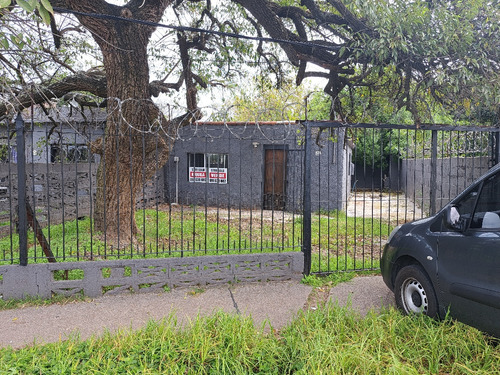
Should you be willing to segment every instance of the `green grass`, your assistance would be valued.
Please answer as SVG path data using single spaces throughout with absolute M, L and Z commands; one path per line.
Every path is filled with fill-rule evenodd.
M 357 276 L 380 275 L 380 270 L 362 271 L 355 271 L 349 270 L 345 272 L 335 272 L 324 275 L 312 274 L 305 276 L 302 280 L 303 283 L 314 287 L 322 287 L 326 285 L 332 287 L 340 283 L 347 282 L 351 280 Z
M 195 207 L 173 211 L 139 210 L 136 214 L 136 220 L 140 233 L 135 244 L 118 249 L 101 233 L 92 231 L 92 222 L 90 218 L 74 220 L 44 228 L 44 234 L 50 243 L 51 249 L 58 261 L 69 261 L 95 259 L 116 259 L 120 258 L 207 255 L 285 251 L 299 251 L 302 241 L 302 216 L 278 213 L 274 220 L 261 216 L 257 211 L 251 216 L 241 216 L 237 210 L 228 218 L 227 212 L 213 211 L 205 212 L 203 208 Z M 370 259 L 377 259 L 380 251 L 380 245 L 390 232 L 391 226 L 379 220 L 347 217 L 342 211 L 316 213 L 312 218 L 312 251 L 318 259 L 318 272 L 345 268 L 349 258 L 362 262 L 361 269 L 377 267 L 366 262 Z M 18 258 L 19 238 L 17 234 L 0 239 L 0 264 L 9 264 L 9 260 Z M 45 262 L 46 259 L 31 230 L 28 234 L 29 262 Z
M 77 296 L 73 296 L 69 297 L 55 294 L 52 298 L 46 299 L 39 297 L 32 297 L 28 296 L 23 299 L 0 299 L 0 311 L 4 310 L 15 309 L 31 306 L 44 306 L 56 304 L 60 304 L 63 305 L 69 303 L 86 300 L 87 298 L 81 295 Z
M 268 325 L 256 329 L 250 319 L 221 313 L 196 320 L 186 327 L 178 327 L 174 315 L 160 323 L 150 322 L 141 330 L 133 332 L 128 330 L 82 341 L 75 337 L 67 341 L 45 345 L 36 345 L 17 350 L 0 348 L 0 373 L 13 374 L 234 374 L 498 374 L 500 370 L 500 347 L 498 343 L 473 328 L 449 320 L 437 322 L 425 317 L 406 317 L 392 309 L 360 318 L 348 309 L 327 305 L 317 310 L 299 313 L 295 320 L 279 332 Z

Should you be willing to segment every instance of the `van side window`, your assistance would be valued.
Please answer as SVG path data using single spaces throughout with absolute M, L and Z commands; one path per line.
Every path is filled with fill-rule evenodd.
M 484 182 L 477 203 L 473 219 L 470 228 L 487 229 L 500 229 L 500 173 L 498 173 Z
M 458 202 L 454 204 L 460 216 L 461 220 L 465 220 L 467 222 L 471 221 L 478 197 L 480 185 L 479 183 L 474 189 L 469 192 L 466 196 Z

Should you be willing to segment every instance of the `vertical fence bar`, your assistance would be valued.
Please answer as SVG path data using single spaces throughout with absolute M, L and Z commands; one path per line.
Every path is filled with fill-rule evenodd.
M 36 201 L 35 182 L 36 178 L 35 167 L 35 162 L 34 158 L 35 154 L 34 127 L 34 108 L 35 107 L 31 106 L 31 117 L 29 133 L 30 141 L 31 145 L 30 156 L 31 167 L 31 176 L 26 176 L 28 181 L 30 178 L 31 202 L 31 208 L 29 200 L 27 203 L 27 208 L 28 226 L 32 222 L 29 211 L 32 211 L 33 213 L 32 217 L 35 218 L 37 208 Z M 37 231 L 33 230 L 33 243 L 34 257 L 36 261 L 37 255 Z M 27 199 L 30 199 L 28 193 Z M 25 133 L 25 140 L 26 138 L 26 131 Z
M 316 150 L 316 154 L 315 163 L 317 163 L 317 178 L 318 183 L 317 192 L 317 198 L 315 197 L 315 202 L 317 199 L 316 213 L 318 225 L 318 230 L 316 235 L 317 239 L 317 248 L 318 268 L 318 272 L 322 272 L 322 265 L 323 261 L 322 256 L 322 248 L 321 244 L 322 234 L 321 230 L 322 214 L 322 193 L 321 185 L 322 187 L 321 158 L 321 148 L 318 150 Z M 323 271 L 328 271 L 329 269 L 328 264 Z M 316 143 L 318 143 L 319 139 L 318 137 Z
M 60 133 L 59 140 L 59 153 L 61 172 L 61 198 L 62 232 L 62 251 L 63 259 L 65 259 L 66 249 L 66 231 L 65 229 L 66 223 L 65 212 L 66 214 L 65 193 L 65 182 L 64 163 L 67 156 L 67 150 L 64 144 L 64 133 L 63 124 L 62 120 L 59 124 L 59 129 Z M 59 250 L 60 249 L 56 248 L 56 256 L 60 255 L 59 254 Z
M 18 211 L 19 245 L 20 266 L 27 266 L 28 262 L 27 235 L 27 228 L 28 224 L 27 220 L 26 201 L 27 198 L 26 193 L 26 167 L 25 144 L 25 137 L 24 122 L 20 113 L 19 112 L 15 122 L 16 124 L 16 135 L 17 157 L 18 187 Z
M 311 128 L 308 122 L 304 123 L 305 129 L 305 140 L 304 145 L 305 149 L 304 158 L 304 179 L 303 202 L 303 241 L 304 263 L 304 275 L 309 275 L 311 270 L 311 185 L 311 150 L 312 144 L 311 139 Z
M 7 120 L 7 134 L 9 135 L 7 138 L 8 160 L 8 191 L 10 195 L 9 204 L 9 220 L 10 226 L 9 224 L 10 246 L 10 263 L 12 264 L 14 259 L 13 252 L 14 254 L 13 247 L 13 232 L 14 228 L 12 224 L 14 221 L 14 211 L 12 206 L 13 202 L 12 191 L 13 183 L 12 166 L 13 166 L 12 162 L 18 159 L 14 159 L 14 155 L 13 148 L 11 151 L 11 136 L 10 138 L 11 130 L 11 122 Z M 3 255 L 3 260 L 5 260 L 5 249 Z M 17 154 L 15 157 L 17 158 Z
M 46 196 L 47 218 L 47 240 L 50 245 L 51 241 L 51 216 L 50 193 L 51 189 L 50 182 L 50 170 L 51 154 L 50 141 L 49 130 L 46 126 L 45 133 L 45 140 L 46 138 L 45 147 L 45 151 L 46 155 L 45 159 L 46 175 L 46 192 L 47 192 Z
M 94 161 L 90 147 L 88 150 L 88 167 L 89 185 L 88 189 L 89 193 L 89 218 L 90 224 L 89 228 L 90 234 L 90 258 L 93 259 L 94 249 L 93 245 L 94 243 L 94 235 L 93 231 L 94 227 L 94 216 L 93 214 L 94 204 L 93 183 L 92 164 Z M 93 132 L 91 127 L 89 133 L 89 140 L 93 139 Z
M 436 195 L 438 190 L 437 181 L 437 140 L 438 142 L 437 135 L 437 130 L 432 130 L 431 135 L 431 163 L 430 194 L 430 215 L 434 215 L 436 212 Z

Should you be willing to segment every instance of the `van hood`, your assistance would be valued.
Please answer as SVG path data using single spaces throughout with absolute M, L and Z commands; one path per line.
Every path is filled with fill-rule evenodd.
M 426 223 L 432 221 L 435 217 L 436 216 L 432 216 L 425 218 L 416 220 L 416 221 L 411 222 L 406 224 L 406 225 L 411 226 L 418 226 Z

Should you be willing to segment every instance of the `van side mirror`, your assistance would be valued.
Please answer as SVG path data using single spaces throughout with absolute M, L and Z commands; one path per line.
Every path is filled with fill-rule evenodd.
M 444 223 L 447 228 L 455 230 L 462 231 L 464 230 L 465 222 L 461 218 L 460 214 L 458 211 L 457 207 L 453 206 L 448 206 L 445 211 L 444 214 Z

